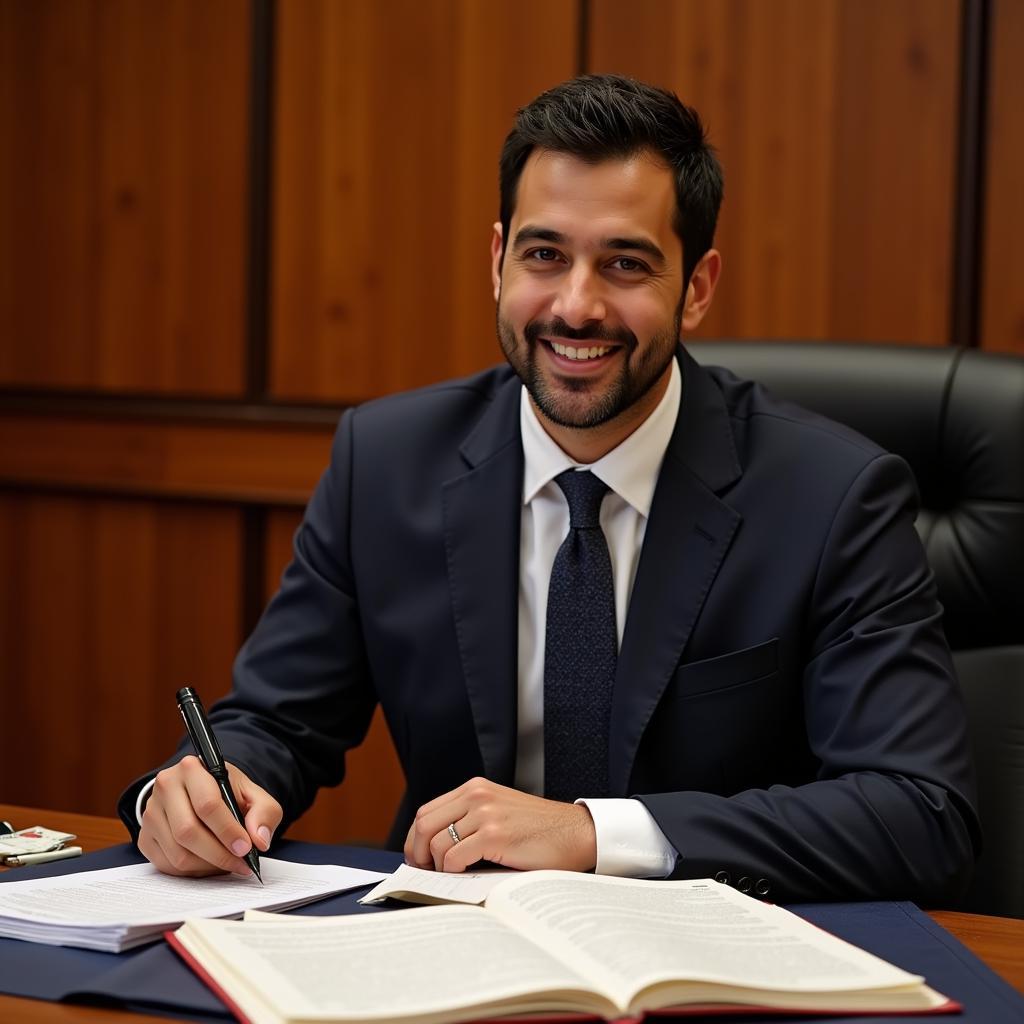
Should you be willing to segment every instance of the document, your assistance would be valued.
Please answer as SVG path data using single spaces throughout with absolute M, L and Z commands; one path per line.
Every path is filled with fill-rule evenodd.
M 374 883 L 387 876 L 381 873 L 331 865 L 304 865 L 261 856 L 262 887 L 255 878 L 220 875 L 198 878 L 171 877 L 146 864 L 75 873 L 56 877 L 9 882 L 0 886 L 0 937 L 113 952 L 119 952 L 160 938 L 164 932 L 181 924 L 187 918 L 215 918 L 240 917 L 247 909 L 281 910 L 299 906 L 342 891 Z
M 521 877 L 524 872 L 498 868 L 475 872 L 449 873 L 420 869 L 403 863 L 389 876 L 357 901 L 362 904 L 373 904 L 388 898 L 429 905 L 453 903 L 482 904 L 495 886 L 509 877 Z
M 169 937 L 172 945 L 243 1022 L 270 1024 L 316 1021 L 326 1024 L 439 1024 L 529 1013 L 575 1012 L 610 1020 L 670 1009 L 672 1013 L 775 1010 L 816 1013 L 955 1012 L 960 1007 L 925 985 L 924 981 L 828 934 L 781 908 L 767 905 L 711 880 L 647 881 L 542 871 L 508 878 L 494 887 L 483 904 L 418 907 L 378 914 L 294 919 L 252 913 L 243 921 L 190 920 Z

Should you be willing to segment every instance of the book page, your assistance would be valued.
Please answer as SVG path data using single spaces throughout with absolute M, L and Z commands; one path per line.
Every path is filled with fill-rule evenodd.
M 911 985 L 921 980 L 826 933 L 781 908 L 761 903 L 713 880 L 646 881 L 578 875 L 566 872 L 539 872 L 503 883 L 488 897 L 487 908 L 517 926 L 585 976 L 595 979 L 615 1001 L 627 1006 L 639 990 L 661 982 L 693 979 L 752 988 L 814 992 Z
M 447 903 L 483 904 L 493 887 L 509 877 L 521 876 L 522 872 L 504 869 L 489 869 L 484 871 L 453 873 L 421 869 L 403 863 L 393 873 L 357 902 L 364 904 L 371 904 L 389 897 L 407 901 L 430 904 Z
M 558 1007 L 561 997 L 565 1008 L 593 1005 L 608 1014 L 615 1009 L 586 996 L 586 981 L 480 907 L 462 906 L 416 908 L 376 914 L 267 920 L 264 914 L 239 922 L 205 920 L 188 922 L 176 935 L 247 1015 L 258 1019 L 261 998 L 283 1017 L 362 1020 L 378 1016 L 405 1020 L 437 1014 L 453 1020 L 452 1010 L 466 1009 L 465 1018 L 483 1015 L 479 1010 L 528 996 L 515 1007 Z M 538 1000 L 535 992 L 556 993 Z

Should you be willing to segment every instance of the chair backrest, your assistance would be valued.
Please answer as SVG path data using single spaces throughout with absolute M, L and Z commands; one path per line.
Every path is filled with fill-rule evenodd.
M 962 349 L 838 343 L 713 341 L 686 345 L 699 363 L 724 366 L 741 376 L 759 381 L 777 395 L 850 426 L 907 461 L 917 478 L 922 508 L 917 522 L 945 610 L 944 624 L 965 696 L 978 770 L 980 812 L 985 830 L 985 848 L 962 909 L 1024 917 L 1024 358 Z

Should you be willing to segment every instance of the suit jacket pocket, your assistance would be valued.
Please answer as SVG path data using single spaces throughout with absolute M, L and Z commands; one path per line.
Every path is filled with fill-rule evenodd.
M 681 697 L 692 697 L 748 683 L 776 672 L 778 667 L 778 639 L 774 638 L 767 641 L 741 650 L 694 662 L 680 664 L 676 672 L 675 687 Z
M 726 795 L 793 779 L 792 763 L 806 751 L 800 687 L 779 671 L 785 665 L 778 637 L 760 644 L 705 659 L 679 664 L 646 730 L 630 786 L 630 792 L 666 792 L 691 789 Z

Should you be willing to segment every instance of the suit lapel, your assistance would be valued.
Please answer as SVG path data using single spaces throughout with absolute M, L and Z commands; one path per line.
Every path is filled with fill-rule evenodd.
M 629 607 L 616 674 L 610 741 L 610 796 L 626 796 L 632 767 L 644 729 L 678 664 L 742 517 L 716 495 L 740 476 L 728 411 L 718 387 L 684 351 L 680 353 L 683 387 L 680 411 L 658 480 Z
M 515 377 L 501 387 L 485 413 L 460 449 L 469 471 L 444 483 L 442 490 L 444 532 L 449 582 L 460 655 L 486 777 L 510 786 L 514 777 L 517 719 L 518 578 L 523 468 L 523 455 L 519 424 L 520 383 Z

